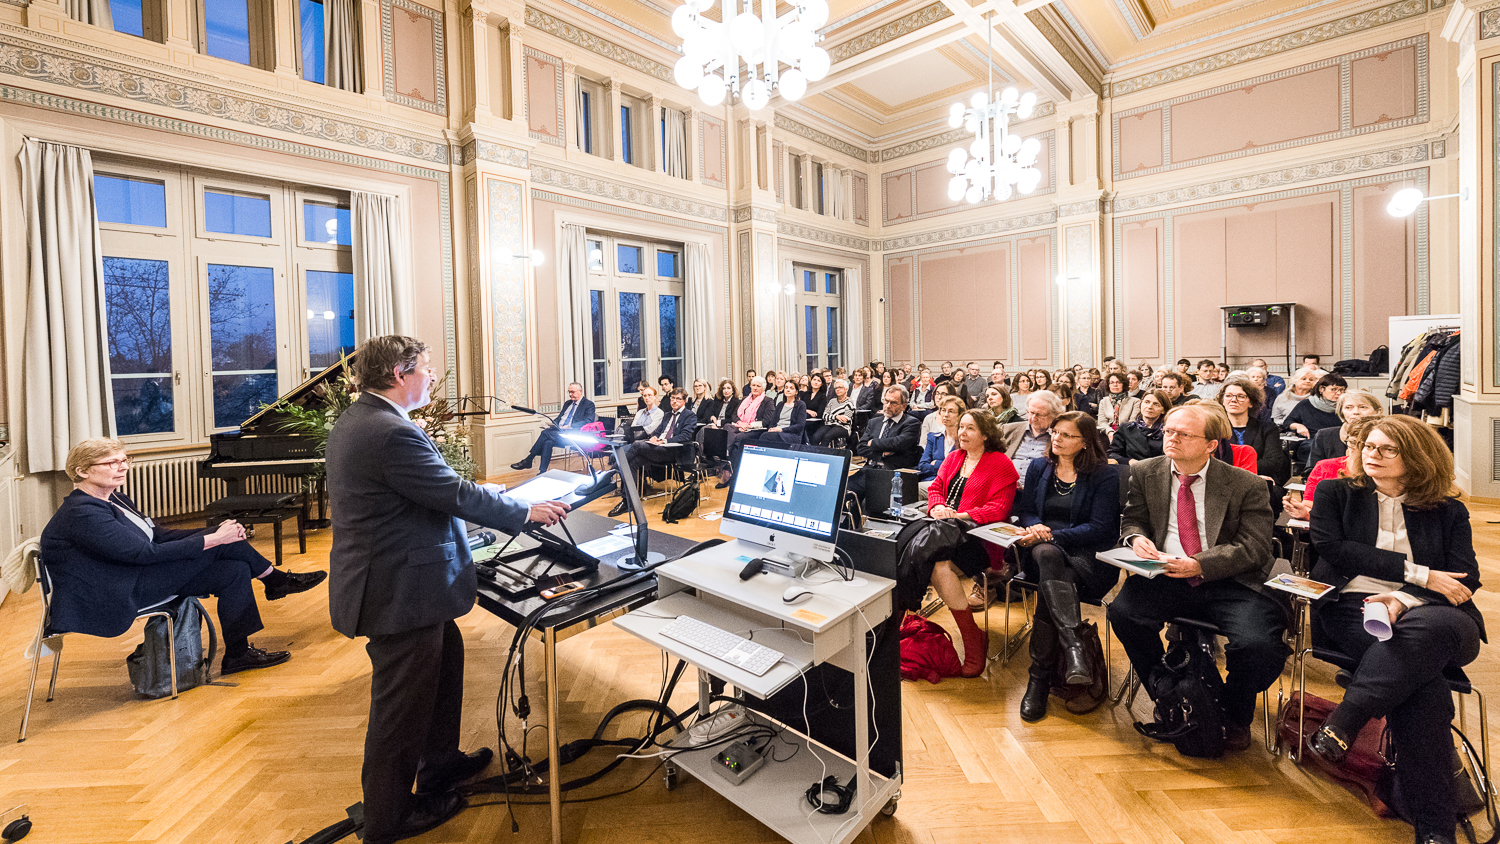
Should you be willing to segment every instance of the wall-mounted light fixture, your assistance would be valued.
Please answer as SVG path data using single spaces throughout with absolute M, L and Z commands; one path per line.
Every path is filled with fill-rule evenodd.
M 538 267 L 544 263 L 545 255 L 538 249 L 533 249 L 526 253 L 517 254 L 507 247 L 497 247 L 494 251 L 494 260 L 500 264 L 507 264 L 514 260 L 528 261 Z
M 1406 217 L 1415 212 L 1422 202 L 1440 199 L 1456 197 L 1463 199 L 1468 199 L 1468 188 L 1463 188 L 1457 193 L 1428 197 L 1418 188 L 1406 188 L 1397 192 L 1387 206 L 1388 213 L 1396 217 Z

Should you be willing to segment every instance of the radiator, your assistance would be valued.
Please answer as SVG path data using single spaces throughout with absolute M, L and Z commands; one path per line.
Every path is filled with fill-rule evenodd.
M 146 515 L 159 519 L 184 518 L 205 513 L 208 504 L 227 494 L 226 483 L 220 479 L 207 479 L 198 477 L 198 466 L 207 456 L 207 451 L 184 456 L 178 455 L 162 458 L 145 457 L 133 462 L 127 482 L 122 489 Z M 244 479 L 240 491 L 247 493 L 297 492 L 302 491 L 302 479 L 298 477 L 268 476 Z

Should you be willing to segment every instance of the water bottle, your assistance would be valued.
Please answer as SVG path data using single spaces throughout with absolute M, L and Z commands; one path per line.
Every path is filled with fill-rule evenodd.
M 902 509 L 903 502 L 901 477 L 898 475 L 893 475 L 891 484 L 889 513 L 893 515 L 899 515 Z

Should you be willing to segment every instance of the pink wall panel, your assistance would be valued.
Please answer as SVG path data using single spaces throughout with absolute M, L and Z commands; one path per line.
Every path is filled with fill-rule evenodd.
M 394 87 L 398 93 L 431 103 L 437 102 L 437 81 L 436 58 L 434 54 L 434 22 L 426 16 L 393 6 L 391 17 L 394 75 Z
M 561 72 L 561 64 L 527 54 L 525 72 L 528 126 L 531 131 L 553 138 L 561 138 L 562 127 L 558 125 L 558 76 Z
M 1172 105 L 1172 161 L 1179 162 L 1338 131 L 1340 127 L 1340 72 L 1336 65 Z
M 912 195 L 914 177 L 909 171 L 884 177 L 882 184 L 882 196 L 884 213 L 883 218 L 886 223 L 896 222 L 909 217 L 913 214 Z
M 1158 167 L 1163 164 L 1162 155 L 1163 113 L 1160 108 L 1121 118 L 1118 122 L 1119 150 L 1119 169 L 1123 174 L 1136 170 Z
M 1121 228 L 1123 266 L 1115 268 L 1122 276 L 1124 339 L 1124 356 L 1131 360 L 1159 361 L 1162 354 L 1161 316 L 1164 312 L 1163 287 L 1163 237 L 1164 221 L 1156 219 L 1125 224 Z
M 726 181 L 724 155 L 725 141 L 723 124 L 715 120 L 701 119 L 701 128 L 703 151 L 703 175 L 706 180 L 722 184 Z
M 1385 209 L 1394 191 L 1409 184 L 1397 183 L 1392 185 L 1368 186 L 1355 189 L 1353 214 L 1354 284 L 1354 356 L 1365 356 L 1376 347 L 1388 342 L 1388 317 L 1415 312 L 1415 286 L 1408 280 L 1416 278 L 1415 253 L 1409 246 L 1415 242 L 1415 216 L 1402 219 L 1390 216 Z
M 893 362 L 913 361 L 914 355 L 914 338 L 912 260 L 907 259 L 888 263 L 889 293 L 889 317 L 891 329 L 890 347 Z
M 1218 360 L 1221 338 L 1219 328 L 1221 317 L 1220 307 L 1227 303 L 1228 265 L 1226 258 L 1226 220 L 1221 213 L 1179 217 L 1174 222 L 1174 329 L 1176 356 L 1197 359 L 1208 357 Z
M 1276 301 L 1298 302 L 1297 344 L 1299 352 L 1331 355 L 1334 360 L 1341 358 L 1336 349 L 1334 326 L 1340 324 L 1337 261 L 1337 224 L 1339 201 L 1337 195 L 1330 194 L 1277 203 L 1276 262 Z M 1281 341 L 1268 340 L 1268 346 L 1257 350 L 1264 356 L 1285 346 Z
M 1351 88 L 1352 122 L 1355 127 L 1416 115 L 1417 109 L 1416 72 L 1417 60 L 1415 47 L 1409 47 L 1351 62 Z
M 952 175 L 946 170 L 946 161 L 918 167 L 915 172 L 916 204 L 916 214 L 926 214 L 969 205 L 962 198 L 956 202 L 950 200 L 947 195 L 947 188 Z
M 1020 356 L 1022 362 L 1049 362 L 1052 358 L 1052 289 L 1055 282 L 1052 271 L 1052 237 L 1048 235 L 1039 237 L 1016 240 L 1018 304 L 1022 318 L 1020 324 Z
M 1009 243 L 1002 243 L 925 255 L 919 259 L 921 357 L 928 361 L 985 357 L 1009 358 L 1010 342 L 1009 334 L 1010 314 Z M 984 319 L 972 320 L 968 316 L 983 311 Z

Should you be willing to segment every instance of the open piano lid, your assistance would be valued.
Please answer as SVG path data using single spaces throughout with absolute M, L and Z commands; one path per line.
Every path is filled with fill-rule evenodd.
M 326 392 L 327 385 L 342 375 L 345 366 L 352 366 L 356 352 L 351 352 L 339 361 L 310 377 L 292 390 L 278 398 L 276 402 L 260 410 L 242 422 L 239 427 L 241 431 L 250 431 L 274 423 L 281 414 L 279 406 L 285 403 L 304 405 L 311 398 L 321 399 Z

